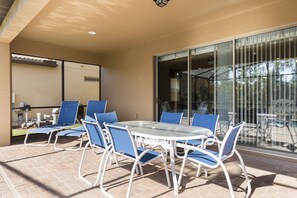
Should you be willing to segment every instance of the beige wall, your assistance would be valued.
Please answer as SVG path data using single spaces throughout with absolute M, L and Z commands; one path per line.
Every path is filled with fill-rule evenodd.
M 19 107 L 21 102 L 31 105 L 31 107 L 52 106 L 59 106 L 61 103 L 61 88 L 62 84 L 61 79 L 61 61 L 57 61 L 58 67 L 50 67 L 46 66 L 16 63 L 12 63 L 12 91 L 15 95 L 15 100 L 14 107 Z M 78 100 L 82 104 L 86 105 L 88 100 L 97 100 L 100 98 L 99 93 L 99 83 L 86 81 L 84 79 L 85 76 L 90 77 L 95 77 L 99 78 L 99 66 L 97 66 L 86 64 L 77 64 L 79 63 L 65 61 L 65 76 L 64 80 L 65 84 L 65 100 Z M 27 113 L 29 120 L 37 118 L 37 113 L 41 113 L 43 119 L 43 114 L 52 115 L 52 107 L 47 109 L 33 109 Z M 12 114 L 12 122 L 13 126 L 17 126 L 18 122 L 18 114 L 23 112 L 19 110 L 14 110 Z
M 271 1 L 271 4 L 262 5 L 256 8 L 250 9 L 243 11 L 239 9 L 235 6 L 226 11 L 218 12 L 210 16 L 206 16 L 199 19 L 198 24 L 206 18 L 208 22 L 202 25 L 196 26 L 193 20 L 193 28 L 188 30 L 182 31 L 157 40 L 151 41 L 139 46 L 133 48 L 120 50 L 116 52 L 105 55 L 102 67 L 102 98 L 108 99 L 110 110 L 116 110 L 119 115 L 120 120 L 136 119 L 138 113 L 138 119 L 151 120 L 154 116 L 154 105 L 153 92 L 154 88 L 153 75 L 153 55 L 183 49 L 194 46 L 217 42 L 228 39 L 231 40 L 235 37 L 244 35 L 294 24 L 297 24 L 297 17 L 296 13 L 297 1 L 283 0 L 285 1 Z
M 59 106 L 61 103 L 61 61 L 58 61 L 58 67 L 49 67 L 38 65 L 23 64 L 17 63 L 12 63 L 12 91 L 15 95 L 15 100 L 14 107 L 19 107 L 21 102 L 28 104 L 35 107 L 42 106 Z M 28 112 L 28 119 L 37 118 L 37 112 L 44 114 L 51 115 L 53 109 L 33 109 Z M 18 119 L 18 114 L 22 112 L 19 110 L 14 110 L 12 113 L 12 125 L 17 127 Z
M 11 119 L 12 115 L 11 106 L 11 94 L 12 90 L 11 79 L 11 53 L 22 54 L 36 56 L 41 57 L 45 57 L 62 60 L 66 60 L 99 65 L 102 63 L 102 55 L 68 48 L 41 43 L 38 42 L 19 39 L 14 39 L 10 44 L 6 44 L 0 43 L 0 59 L 1 63 L 0 68 L 0 106 L 1 104 L 0 112 L 1 116 L 0 123 L 0 132 L 1 136 L 0 141 L 0 146 L 9 145 L 11 136 Z M 30 115 L 31 116 L 35 115 L 36 111 L 31 110 Z M 20 93 L 19 89 L 16 93 L 16 94 Z M 47 111 L 43 113 L 51 113 Z M 25 84 L 22 88 L 26 87 Z
M 11 128 L 11 124 L 10 126 L 11 120 L 11 89 L 10 85 L 11 81 L 11 77 L 10 56 L 10 49 L 9 44 L 4 43 L 0 43 L 0 96 L 0 107 L 1 105 L 0 112 L 1 117 L 0 120 L 0 145 L 3 146 L 8 145 L 10 144 L 11 132 L 10 134 Z
M 11 44 L 11 51 L 12 53 L 28 55 L 42 57 L 50 58 L 54 59 L 65 60 L 83 63 L 95 64 L 99 64 L 99 66 L 102 61 L 102 55 L 85 51 L 82 51 L 74 49 L 59 46 L 51 45 L 46 43 L 42 43 L 34 41 L 27 40 L 17 38 L 17 39 L 13 40 Z
M 95 77 L 99 78 L 99 67 L 93 65 L 93 66 L 85 64 L 79 64 L 71 62 L 65 62 L 65 80 L 64 78 L 65 86 L 65 100 L 79 100 L 80 104 L 87 105 L 87 101 L 90 100 L 97 100 L 100 98 L 99 93 L 99 86 L 100 86 L 98 82 L 95 82 L 85 81 L 84 77 Z
M 154 101 L 153 96 L 154 85 L 153 78 L 153 55 L 186 48 L 226 39 L 232 39 L 233 37 L 288 25 L 297 24 L 297 17 L 296 13 L 297 1 L 293 0 L 271 0 L 265 5 L 259 3 L 259 7 L 243 10 L 236 7 L 236 5 L 227 10 L 214 13 L 191 21 L 193 25 L 192 29 L 184 30 L 174 34 L 168 33 L 168 36 L 156 40 L 148 41 L 141 46 L 137 46 L 127 49 L 122 49 L 115 52 L 104 55 L 96 54 L 37 42 L 20 39 L 15 39 L 10 45 L 12 53 L 24 54 L 66 60 L 102 65 L 102 99 L 108 99 L 108 111 L 116 110 L 121 120 L 136 119 L 153 120 Z M 10 98 L 10 88 L 8 83 L 10 83 L 10 54 L 8 59 L 7 54 L 9 47 L 5 44 L 1 44 L 0 50 L 1 64 L 3 63 L 0 68 L 1 82 L 0 92 L 1 96 L 0 101 L 1 108 L 0 115 L 10 115 L 0 119 L 0 129 L 2 134 L 0 145 L 4 145 L 8 144 L 10 135 L 10 117 L 11 113 Z M 200 26 L 201 22 L 207 21 Z

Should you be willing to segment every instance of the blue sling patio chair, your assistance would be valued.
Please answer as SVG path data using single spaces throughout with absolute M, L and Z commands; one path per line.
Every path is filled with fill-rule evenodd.
M 219 116 L 219 115 L 201 114 L 195 113 L 193 118 L 192 125 L 192 126 L 196 126 L 200 127 L 207 128 L 212 132 L 212 135 L 207 139 L 214 138 L 215 140 L 216 136 L 216 127 L 218 122 Z M 202 144 L 204 140 L 200 139 L 198 140 L 179 141 L 178 142 L 178 143 L 182 143 L 194 146 L 198 146 Z M 209 143 L 211 143 L 210 141 Z
M 101 113 L 95 113 L 95 118 L 100 125 L 103 129 L 105 128 L 104 123 L 108 123 L 111 124 L 117 122 L 118 122 L 118 120 L 117 115 L 115 111 L 111 112 Z
M 57 124 L 45 126 L 46 127 L 35 128 L 31 129 L 26 132 L 26 134 L 24 142 L 25 145 L 40 146 L 46 146 L 50 143 L 51 137 L 54 132 L 57 132 L 70 127 L 75 124 L 79 105 L 79 101 L 62 101 Z M 27 139 L 30 134 L 45 134 L 50 136 L 45 144 L 33 143 L 27 143 Z
M 219 115 L 201 114 L 195 113 L 193 118 L 192 125 L 193 126 L 203 127 L 209 129 L 212 133 L 212 135 L 207 138 L 208 140 L 208 145 L 212 145 L 215 141 L 211 141 L 212 138 L 213 140 L 217 139 L 216 134 L 216 127 L 219 119 Z M 190 140 L 178 141 L 176 147 L 176 148 L 180 147 L 186 149 L 188 145 L 195 146 L 200 146 L 203 144 L 204 140 L 205 139 L 198 139 L 196 140 Z M 199 165 L 198 167 L 196 176 L 198 177 L 200 174 L 201 166 Z M 177 150 L 176 152 L 176 156 L 180 158 L 182 158 L 182 156 L 179 156 Z M 204 168 L 205 174 L 207 177 L 207 172 Z
M 93 184 L 84 178 L 81 173 L 81 169 L 83 164 L 85 153 L 87 148 L 90 147 L 94 150 L 95 147 L 104 151 L 110 143 L 109 142 L 110 139 L 107 136 L 106 130 L 102 128 L 104 122 L 105 123 L 111 123 L 118 122 L 116 112 L 108 112 L 106 113 L 94 113 L 95 118 L 95 122 L 91 122 L 86 120 L 82 120 L 85 129 L 86 129 L 89 142 L 85 145 L 82 156 L 79 168 L 79 177 L 88 184 L 92 186 L 96 186 L 99 181 L 100 176 L 101 168 L 99 168 L 97 178 L 95 182 Z M 103 155 L 101 159 L 101 163 L 104 158 L 106 153 L 103 153 Z M 117 165 L 118 163 L 116 157 L 114 157 L 116 162 Z
M 180 124 L 183 116 L 183 113 L 177 112 L 162 112 L 160 120 L 160 122 L 166 123 L 179 124 Z
M 73 128 L 58 132 L 56 135 L 55 141 L 54 144 L 54 149 L 63 150 L 73 150 L 75 151 L 80 150 L 81 146 L 82 146 L 83 140 L 86 135 L 86 130 L 84 126 L 81 126 Z M 89 100 L 87 104 L 86 114 L 85 116 L 85 120 L 90 121 L 94 121 L 95 123 L 95 119 L 94 114 L 97 113 L 105 113 L 107 101 L 105 100 Z M 58 138 L 61 137 L 74 137 L 80 139 L 80 143 L 79 143 L 78 147 L 74 148 L 65 148 L 59 147 L 57 146 Z
M 232 198 L 235 198 L 230 178 L 227 170 L 223 162 L 234 155 L 234 152 L 238 156 L 241 166 L 240 166 L 244 174 L 245 179 L 247 183 L 247 192 L 246 197 L 249 197 L 251 190 L 251 186 L 246 170 L 243 159 L 240 154 L 236 149 L 236 145 L 238 137 L 245 123 L 243 122 L 236 126 L 230 127 L 223 140 L 223 141 L 216 140 L 211 139 L 208 141 L 215 141 L 218 145 L 218 151 L 209 150 L 205 147 L 207 144 L 207 140 L 202 148 L 200 147 L 189 146 L 186 151 L 184 157 L 178 181 L 179 186 L 180 185 L 183 173 L 184 168 L 187 160 L 189 160 L 195 164 L 197 163 L 208 168 L 213 169 L 218 168 L 220 165 L 225 175 L 227 181 L 230 194 Z
M 102 162 L 103 162 L 108 150 L 108 145 L 110 145 L 111 144 L 106 141 L 106 139 L 105 135 L 100 125 L 96 120 L 96 122 L 92 122 L 84 120 L 82 120 L 82 122 L 87 132 L 87 135 L 89 140 L 85 147 L 84 148 L 80 162 L 79 168 L 78 171 L 79 178 L 81 179 L 88 184 L 92 186 L 95 186 L 98 182 L 99 180 L 102 167 Z M 103 151 L 103 152 L 99 166 L 97 177 L 95 182 L 93 183 L 92 183 L 85 178 L 82 174 L 82 168 L 86 151 L 88 147 L 91 147 L 94 152 L 98 149 Z
M 143 166 L 157 159 L 162 159 L 166 175 L 167 181 L 168 186 L 170 187 L 170 182 L 166 162 L 166 157 L 162 148 L 160 146 L 161 151 L 160 153 L 153 150 L 158 146 L 151 147 L 153 148 L 148 149 L 141 147 L 137 147 L 135 143 L 134 139 L 128 127 L 120 126 L 113 125 L 104 123 L 105 127 L 106 128 L 111 140 L 110 149 L 106 158 L 105 157 L 105 161 L 100 182 L 100 188 L 103 193 L 109 197 L 113 197 L 104 189 L 103 183 L 108 159 L 111 153 L 127 158 L 134 161 L 133 167 L 132 168 L 127 192 L 126 197 L 129 197 L 132 185 L 133 178 L 134 176 L 134 172 L 137 171 L 137 166 Z

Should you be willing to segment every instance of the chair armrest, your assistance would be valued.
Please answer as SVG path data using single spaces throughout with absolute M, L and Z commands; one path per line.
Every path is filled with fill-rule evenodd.
M 212 136 L 208 138 L 204 141 L 204 142 L 202 146 L 202 148 L 206 148 L 206 147 L 208 144 L 208 142 L 211 142 L 211 145 L 215 143 L 217 143 L 219 151 L 220 149 L 220 145 L 222 144 L 222 140 L 221 142 L 216 136 Z
M 221 161 L 219 158 L 212 153 L 211 153 L 208 151 L 202 148 L 196 147 L 194 147 L 194 150 L 198 151 L 204 154 L 208 155 L 214 159 L 218 162 Z M 187 149 L 184 156 L 184 159 L 187 158 L 188 152 L 192 149 Z
M 106 129 L 102 129 L 102 131 L 104 135 L 107 142 L 108 143 L 112 142 L 110 141 L 111 139 L 109 134 Z

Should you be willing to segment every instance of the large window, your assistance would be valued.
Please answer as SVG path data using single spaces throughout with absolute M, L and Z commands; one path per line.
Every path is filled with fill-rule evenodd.
M 230 119 L 228 112 L 232 112 L 233 103 L 232 102 L 233 95 L 232 88 L 233 77 L 232 62 L 232 42 L 227 42 L 221 44 L 198 48 L 159 57 L 158 60 L 158 105 L 158 118 L 160 118 L 161 112 L 164 111 L 183 112 L 183 122 L 186 124 L 190 124 L 194 113 L 207 114 L 215 114 L 219 113 L 222 115 L 220 119 L 220 129 L 222 133 L 227 129 L 226 125 L 229 126 Z
M 158 110 L 159 108 L 158 117 L 159 121 L 162 111 L 177 112 L 183 112 L 185 117 L 187 117 L 188 107 L 188 51 L 185 51 L 173 54 L 167 56 L 159 57 L 158 62 Z
M 263 34 L 242 38 L 236 40 L 236 110 L 238 122 L 242 121 L 246 121 L 249 127 L 242 133 L 241 140 L 242 144 L 251 144 L 259 147 L 272 148 L 280 150 L 295 151 L 296 147 L 296 115 L 297 93 L 297 71 L 296 67 L 297 47 L 297 28 L 290 28 L 288 29 L 280 30 Z
M 12 118 L 13 136 L 19 135 L 23 135 L 28 128 L 38 126 L 45 124 L 52 124 L 58 116 L 58 108 L 60 105 L 62 100 L 79 100 L 81 105 L 78 114 L 78 119 L 83 118 L 84 110 L 88 100 L 96 100 L 100 99 L 100 66 L 58 60 L 13 54 L 12 59 Z
M 297 27 L 285 29 L 237 39 L 233 41 L 188 50 L 158 57 L 157 71 L 158 80 L 157 87 L 159 116 L 162 111 L 177 111 L 184 112 L 184 124 L 190 124 L 194 113 L 207 114 L 216 114 L 220 115 L 219 123 L 217 127 L 217 136 L 222 138 L 230 125 L 245 121 L 246 124 L 238 142 L 243 145 L 289 152 L 297 152 L 297 79 Z

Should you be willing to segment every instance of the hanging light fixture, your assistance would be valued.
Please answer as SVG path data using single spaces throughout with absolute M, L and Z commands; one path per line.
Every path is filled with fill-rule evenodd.
M 164 7 L 166 5 L 168 5 L 166 4 L 170 1 L 168 0 L 153 0 L 156 4 L 156 5 L 160 7 Z

